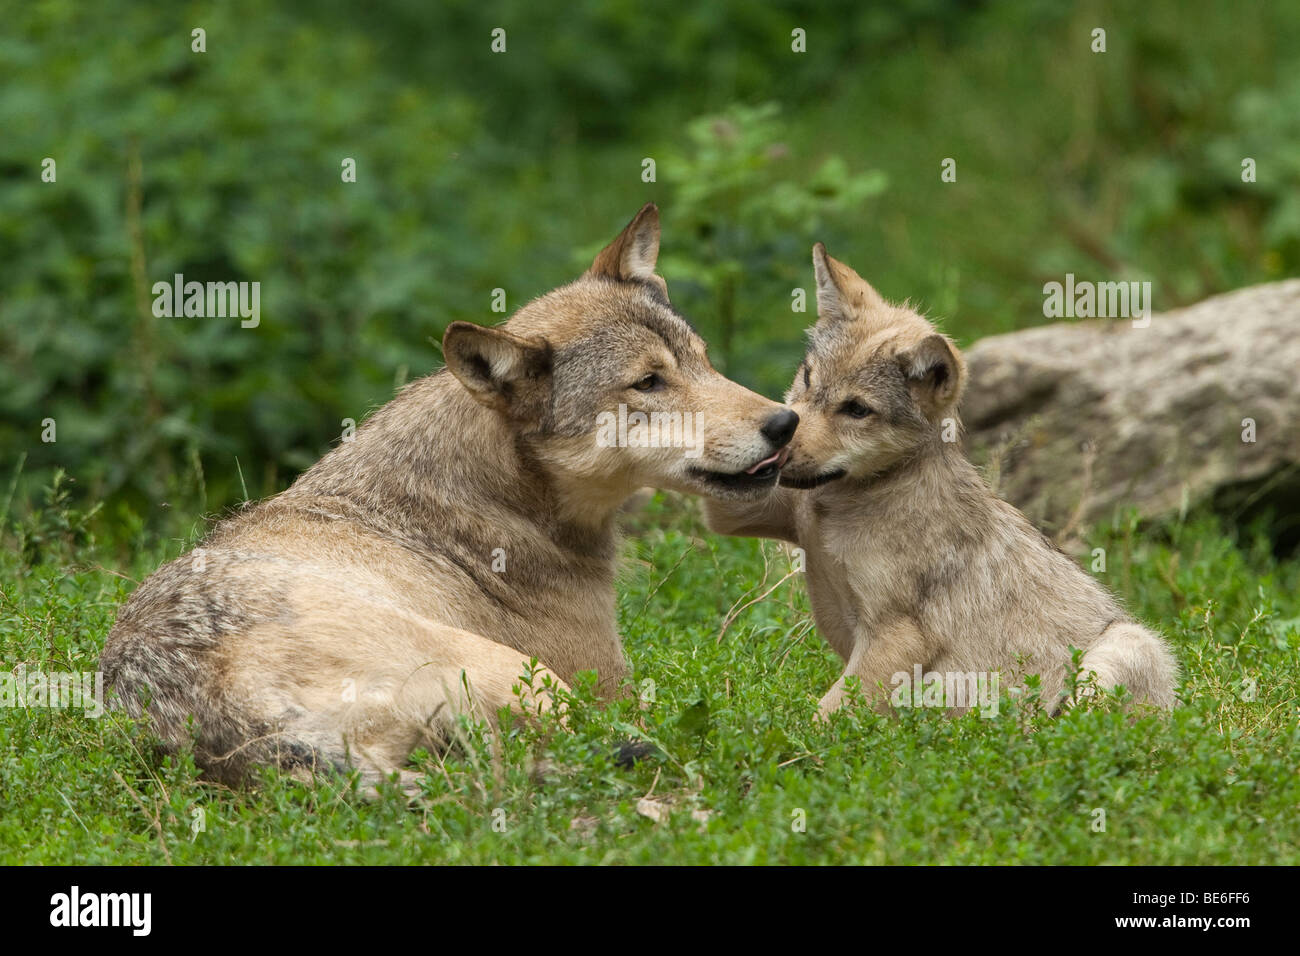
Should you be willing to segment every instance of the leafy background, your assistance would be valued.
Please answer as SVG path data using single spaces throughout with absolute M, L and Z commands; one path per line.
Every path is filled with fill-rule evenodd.
M 12 484 L 4 520 L 39 506 L 57 468 L 73 496 L 103 505 L 94 522 L 111 537 L 196 493 L 208 511 L 278 490 L 336 441 L 344 417 L 360 419 L 405 380 L 436 368 L 441 330 L 455 318 L 492 323 L 491 289 L 505 288 L 509 309 L 573 276 L 646 199 L 664 209 L 664 270 L 675 300 L 711 341 L 715 363 L 743 382 L 778 395 L 796 362 L 807 316 L 790 312 L 792 289 L 809 286 L 808 248 L 820 238 L 891 296 L 921 303 L 961 340 L 1041 322 L 1041 282 L 1071 270 L 1082 277 L 1152 279 L 1159 309 L 1297 272 L 1300 254 L 1300 18 L 1288 2 L 1255 4 L 1249 16 L 1215 3 L 1151 2 L 1135 17 L 1114 3 L 804 2 L 639 5 L 578 0 L 561 15 L 533 2 L 325 3 L 86 4 L 5 2 L 0 71 L 0 463 Z M 260 281 L 263 320 L 255 331 L 221 319 L 153 319 L 149 287 L 179 271 L 190 279 Z M 1107 27 L 1107 53 L 1090 52 L 1093 27 Z M 58 161 L 57 184 L 39 180 L 44 156 Z M 342 158 L 357 159 L 358 182 L 340 182 Z M 940 182 L 942 158 L 957 159 L 958 182 Z M 190 30 L 207 30 L 207 53 L 190 52 Z M 1258 182 L 1241 183 L 1240 161 L 1257 160 Z M 490 32 L 507 29 L 507 53 L 491 53 Z M 792 28 L 806 30 L 808 53 L 791 52 Z M 39 441 L 44 418 L 57 420 L 58 442 Z M 643 158 L 657 160 L 657 183 L 641 182 Z
M 572 277 L 647 199 L 664 210 L 663 268 L 675 301 L 707 336 L 716 365 L 769 395 L 784 390 L 810 316 L 791 312 L 792 289 L 810 287 L 809 246 L 821 239 L 891 297 L 921 303 L 963 342 L 1042 321 L 1042 282 L 1061 277 L 1152 280 L 1158 310 L 1300 271 L 1300 18 L 1293 2 L 1020 3 L 674 2 L 497 2 L 136 3 L 0 2 L 0 670 L 93 671 L 115 613 L 137 582 L 202 536 L 212 515 L 284 486 L 403 381 L 438 367 L 441 330 L 453 319 L 492 323 L 491 290 L 505 288 L 510 309 Z M 271 773 L 235 792 L 203 780 L 187 754 L 162 759 L 124 718 L 34 707 L 0 707 L 0 863 L 598 862 L 1291 863 L 1299 859 L 1300 562 L 1257 526 L 1201 511 L 1154 525 L 1126 515 L 1080 533 L 1109 556 L 1103 583 L 1170 640 L 1184 670 L 1177 711 L 1133 720 L 1107 699 L 1052 721 L 1008 706 L 996 720 L 907 711 L 897 721 L 849 708 L 828 724 L 815 720 L 816 702 L 842 666 L 813 630 L 806 595 L 777 545 L 707 534 L 693 500 L 661 497 L 627 519 L 618 621 L 637 686 L 654 681 L 658 699 L 600 709 L 579 681 L 564 734 L 532 725 L 500 735 L 466 723 L 448 753 L 416 755 L 424 798 L 364 801 L 351 780 L 322 777 L 309 787 Z M 263 321 L 152 318 L 150 286 L 178 271 L 190 279 L 260 281 Z M 653 739 L 661 757 L 616 768 L 613 742 L 631 735 Z M 507 28 L 507 53 L 490 53 L 490 30 Z M 1108 52 L 1090 52 L 1090 30 L 1107 28 Z M 39 181 L 45 156 L 58 160 L 58 183 Z M 939 181 L 942 158 L 957 159 L 957 183 Z M 358 182 L 340 182 L 342 158 L 357 159 Z M 193 27 L 207 30 L 207 53 L 189 51 Z M 790 52 L 793 28 L 807 30 L 808 53 Z M 1258 182 L 1241 182 L 1242 158 L 1257 160 Z M 57 420 L 57 443 L 39 441 L 44 418 Z M 644 158 L 656 159 L 657 183 L 641 182 Z

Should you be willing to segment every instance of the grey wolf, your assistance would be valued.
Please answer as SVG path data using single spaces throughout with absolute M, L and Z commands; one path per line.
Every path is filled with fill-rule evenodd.
M 669 302 L 666 282 L 655 271 L 660 235 L 658 210 L 648 204 L 578 279 L 523 306 L 499 328 L 452 322 L 442 338 L 446 368 L 412 383 L 281 493 L 221 520 L 197 549 L 160 567 L 126 601 L 106 642 L 101 667 L 127 713 L 147 715 L 166 750 L 193 745 L 197 763 L 214 779 L 239 783 L 254 766 L 272 765 L 301 776 L 325 767 L 356 767 L 371 782 L 401 767 L 415 748 L 443 746 L 459 713 L 493 718 L 501 708 L 547 708 L 579 671 L 596 671 L 601 695 L 618 694 L 627 670 L 615 615 L 616 516 L 622 503 L 642 485 L 742 500 L 772 489 L 797 419 L 792 412 L 724 378 L 710 365 L 703 340 Z M 690 452 L 663 444 L 597 442 L 598 425 L 622 405 L 648 416 L 692 413 L 699 432 Z M 540 665 L 530 681 L 522 679 L 534 659 Z
M 1043 706 L 1058 709 L 1070 682 L 1071 646 L 1083 651 L 1084 692 L 1122 684 L 1133 697 L 1165 709 L 1173 705 L 1177 666 L 1163 639 L 1131 618 L 1105 589 L 1056 547 L 1015 508 L 992 494 L 956 441 L 960 426 L 956 410 L 966 383 L 966 367 L 955 344 L 909 306 L 891 304 L 849 267 L 835 260 L 818 243 L 813 254 L 819 314 L 807 351 L 785 400 L 801 419 L 777 489 L 753 501 L 705 501 L 706 516 L 713 531 L 781 539 L 805 549 L 807 584 L 818 629 L 846 664 L 842 676 L 820 701 L 822 715 L 841 706 L 851 676 L 878 705 L 900 673 L 1000 673 L 1016 682 L 1029 673 L 1040 675 Z

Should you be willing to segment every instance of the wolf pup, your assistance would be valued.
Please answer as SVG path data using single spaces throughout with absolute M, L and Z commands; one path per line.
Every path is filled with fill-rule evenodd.
M 1128 617 L 1111 595 L 1045 538 L 1018 510 L 993 495 L 956 444 L 956 408 L 967 378 L 964 362 L 953 343 L 911 308 L 889 304 L 850 268 L 832 258 L 820 243 L 813 251 L 819 318 L 786 400 L 801 420 L 775 493 L 751 502 L 705 501 L 706 516 L 713 531 L 784 539 L 805 549 L 808 590 L 819 630 L 846 663 L 844 674 L 821 700 L 822 715 L 841 706 L 848 676 L 859 678 L 863 694 L 881 700 L 917 674 L 1040 676 L 1043 706 L 1055 711 L 1063 701 L 1072 646 L 1083 651 L 1083 673 L 1095 672 L 1094 689 L 1123 684 L 1133 697 L 1166 709 L 1173 705 L 1177 666 L 1164 640 Z
M 666 283 L 655 271 L 660 236 L 658 210 L 648 204 L 579 279 L 525 305 L 499 328 L 452 322 L 442 340 L 447 368 L 411 384 L 282 493 L 228 517 L 194 551 L 163 566 L 144 582 L 121 609 L 103 652 L 102 669 L 131 716 L 147 711 L 165 749 L 194 745 L 196 760 L 212 778 L 238 783 L 254 765 L 275 765 L 301 777 L 320 767 L 358 767 L 368 783 L 402 766 L 415 748 L 442 745 L 459 712 L 493 716 L 504 706 L 548 706 L 547 678 L 563 687 L 578 671 L 597 671 L 602 694 L 617 694 L 626 671 L 615 615 L 616 515 L 622 502 L 643 485 L 742 500 L 772 489 L 798 419 L 791 411 L 726 379 L 711 367 L 703 340 L 669 302 Z M 679 441 L 650 440 L 643 419 L 669 432 L 689 414 L 692 428 L 677 428 Z M 520 682 L 534 657 L 541 665 L 528 688 Z M 611 419 L 633 422 L 621 430 L 602 427 Z

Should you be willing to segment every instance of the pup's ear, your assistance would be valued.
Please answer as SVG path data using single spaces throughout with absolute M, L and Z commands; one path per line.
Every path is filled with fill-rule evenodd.
M 860 318 L 872 310 L 886 305 L 885 300 L 851 268 L 829 256 L 824 245 L 819 242 L 813 248 L 813 258 L 819 319 L 832 323 Z
M 617 237 L 597 255 L 588 274 L 619 280 L 651 282 L 667 295 L 666 281 L 655 272 L 660 243 L 660 221 L 657 206 L 653 203 L 647 203 Z
M 499 328 L 488 328 L 461 321 L 450 323 L 444 333 L 443 350 L 447 368 L 477 401 L 514 419 L 535 421 L 541 418 L 549 398 L 552 364 L 552 348 L 544 338 L 518 336 Z
M 912 347 L 898 354 L 898 358 L 913 394 L 925 415 L 932 421 L 954 408 L 960 398 L 965 385 L 966 376 L 965 361 L 947 337 L 936 333 L 928 336 Z

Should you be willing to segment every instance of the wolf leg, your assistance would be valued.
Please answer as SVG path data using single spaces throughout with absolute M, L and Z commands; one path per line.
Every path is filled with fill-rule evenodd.
M 294 634 L 248 634 L 232 680 L 232 693 L 269 718 L 263 722 L 274 729 L 256 749 L 269 755 L 267 762 L 283 766 L 306 763 L 359 768 L 368 785 L 400 769 L 417 748 L 441 749 L 459 733 L 461 715 L 492 722 L 503 708 L 535 716 L 556 706 L 555 693 L 569 689 L 560 678 L 540 663 L 534 671 L 526 654 L 475 633 L 441 625 L 396 608 L 370 605 L 340 610 L 325 606 L 294 620 Z
M 703 504 L 707 527 L 715 533 L 726 535 L 771 538 L 798 544 L 793 507 L 793 493 L 790 489 L 778 487 L 769 495 L 755 501 L 729 500 L 705 498 Z
M 889 695 L 893 676 L 901 672 L 911 676 L 915 664 L 925 665 L 929 656 L 926 651 L 926 641 L 915 623 L 908 619 L 899 619 L 878 631 L 874 636 L 858 635 L 843 674 L 820 701 L 819 714 L 824 718 L 843 705 L 846 692 L 846 682 L 849 677 L 858 677 L 863 695 L 881 714 L 890 710 Z

